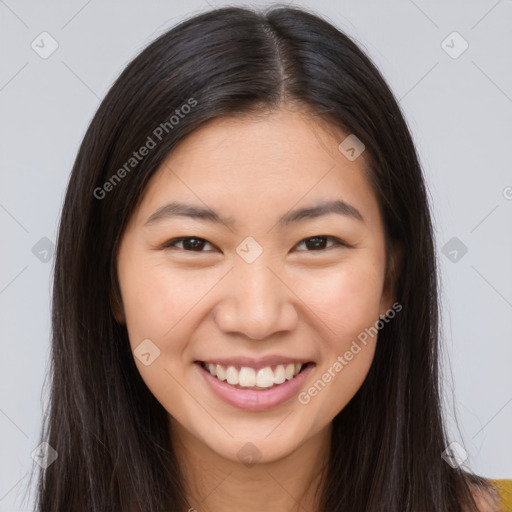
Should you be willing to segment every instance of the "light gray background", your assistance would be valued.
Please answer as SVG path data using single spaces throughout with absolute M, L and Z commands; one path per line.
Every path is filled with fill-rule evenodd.
M 378 66 L 398 98 L 415 137 L 433 201 L 442 285 L 442 306 L 447 360 L 444 366 L 451 439 L 466 447 L 469 467 L 485 477 L 512 477 L 512 378 L 510 368 L 512 357 L 512 171 L 510 154 L 512 123 L 512 2 L 508 0 L 431 2 L 425 0 L 295 2 L 316 10 L 357 40 Z M 0 152 L 1 158 L 0 219 L 2 247 L 0 270 L 1 351 L 0 364 L 0 511 L 32 510 L 31 497 L 22 500 L 33 464 L 31 453 L 37 445 L 45 397 L 41 393 L 49 353 L 50 287 L 53 259 L 43 263 L 31 250 L 43 236 L 55 242 L 58 219 L 66 184 L 79 144 L 89 122 L 109 86 L 136 52 L 185 16 L 224 4 L 217 0 L 157 1 L 86 1 L 48 2 L 0 0 Z M 44 30 L 50 33 L 60 46 L 48 59 L 41 58 L 30 46 Z M 442 47 L 442 42 L 455 30 L 470 44 L 467 50 L 454 60 Z M 443 246 L 454 236 L 469 249 L 455 263 L 442 253 Z M 451 36 L 446 43 L 456 52 L 462 44 Z M 460 432 L 453 421 L 455 405 Z M 455 404 L 449 399 L 452 387 L 455 394 Z

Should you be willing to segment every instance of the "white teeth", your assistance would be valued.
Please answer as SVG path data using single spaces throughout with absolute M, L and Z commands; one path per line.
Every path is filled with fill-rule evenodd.
M 239 373 L 235 367 L 231 366 L 230 365 L 227 369 L 226 376 L 227 382 L 232 385 L 237 385 L 239 382 Z
M 274 385 L 274 374 L 270 367 L 266 367 L 258 370 L 256 378 L 256 386 L 265 388 L 270 387 Z
M 212 372 L 212 375 L 217 376 L 218 379 L 222 381 L 226 380 L 226 372 L 224 368 L 220 365 L 216 365 L 216 371 L 214 375 Z
M 231 385 L 238 385 L 241 387 L 253 388 L 251 387 L 269 388 L 275 385 L 284 383 L 287 380 L 293 379 L 301 370 L 303 366 L 300 362 L 296 364 L 290 363 L 285 365 L 281 364 L 277 365 L 274 370 L 269 366 L 256 370 L 250 367 L 241 367 L 240 370 L 233 366 L 225 367 L 219 364 L 208 363 L 204 365 L 211 375 L 215 376 L 222 381 L 226 381 Z
M 239 373 L 239 382 L 240 386 L 245 387 L 252 387 L 256 385 L 256 371 L 252 368 L 246 367 L 242 367 Z
M 295 365 L 293 364 L 287 364 L 285 368 L 285 372 L 286 380 L 290 380 L 293 378 L 295 370 Z
M 285 382 L 286 378 L 284 366 L 282 365 L 278 365 L 275 370 L 274 373 L 274 381 L 276 384 L 280 384 L 284 382 Z

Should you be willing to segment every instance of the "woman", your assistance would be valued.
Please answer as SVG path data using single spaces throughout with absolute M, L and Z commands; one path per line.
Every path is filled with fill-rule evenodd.
M 240 8 L 223 8 L 193 17 L 159 37 L 128 65 L 104 99 L 85 136 L 73 169 L 60 222 L 54 285 L 51 405 L 43 436 L 59 456 L 41 475 L 38 506 L 40 511 L 274 511 L 458 511 L 499 510 L 496 487 L 462 469 L 463 458 L 448 441 L 442 421 L 438 377 L 438 295 L 432 225 L 424 180 L 409 130 L 393 96 L 378 70 L 350 39 L 327 22 L 301 9 L 275 8 L 262 13 Z

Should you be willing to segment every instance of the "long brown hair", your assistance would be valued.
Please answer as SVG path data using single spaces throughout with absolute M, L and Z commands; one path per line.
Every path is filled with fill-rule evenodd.
M 40 512 L 183 511 L 189 508 L 183 495 L 179 466 L 170 446 L 166 411 L 147 388 L 135 366 L 125 326 L 116 321 L 112 312 L 120 293 L 115 269 L 117 252 L 125 227 L 150 178 L 180 141 L 209 119 L 230 115 L 245 115 L 265 109 L 279 109 L 286 102 L 297 102 L 329 123 L 359 137 L 371 159 L 371 181 L 383 215 L 389 250 L 398 243 L 405 254 L 396 277 L 395 294 L 404 311 L 381 329 L 374 359 L 366 380 L 351 401 L 333 420 L 332 451 L 321 502 L 321 511 L 453 512 L 473 509 L 468 477 L 460 468 L 453 468 L 440 457 L 448 444 L 441 413 L 438 366 L 438 279 L 429 201 L 417 153 L 398 103 L 374 64 L 350 38 L 323 19 L 303 9 L 276 6 L 265 11 L 231 7 L 212 10 L 187 20 L 157 38 L 126 67 L 104 98 L 85 135 L 73 167 L 60 220 L 53 289 L 50 407 L 41 436 L 58 452 L 58 459 L 40 474 L 37 505 Z M 163 123 L 159 142 L 135 165 L 126 166 L 132 156 Z M 176 124 L 169 120 L 191 97 L 196 103 Z

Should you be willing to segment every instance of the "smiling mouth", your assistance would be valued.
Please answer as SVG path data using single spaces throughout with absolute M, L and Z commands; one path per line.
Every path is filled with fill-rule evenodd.
M 198 363 L 215 378 L 228 384 L 238 389 L 253 390 L 266 390 L 275 388 L 288 381 L 292 380 L 307 367 L 314 363 L 286 363 L 263 367 L 264 368 L 256 368 L 245 366 L 228 366 L 210 362 L 198 361 Z

